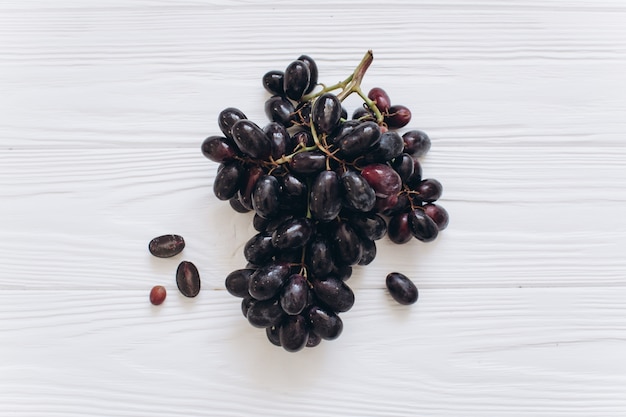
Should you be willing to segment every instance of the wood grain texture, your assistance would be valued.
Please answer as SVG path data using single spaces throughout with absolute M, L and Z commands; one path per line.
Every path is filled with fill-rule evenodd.
M 414 1 L 277 1 L 266 3 L 238 0 L 112 0 L 108 2 L 0 0 L 0 417 L 79 416 L 380 416 L 479 417 L 566 416 L 623 417 L 626 413 L 626 305 L 626 221 L 623 214 L 626 200 L 626 3 L 620 0 Z M 284 67 L 303 52 L 316 58 L 323 82 L 332 83 L 347 77 L 367 48 L 376 56 L 363 87 L 384 86 L 395 103 L 407 104 L 414 111 L 412 126 L 429 132 L 434 147 L 423 160 L 424 176 L 440 179 L 445 186 L 441 204 L 451 213 L 451 224 L 435 243 L 396 246 L 381 240 L 375 262 L 357 269 L 349 282 L 358 297 L 356 307 L 344 314 L 345 332 L 338 340 L 292 355 L 268 344 L 262 331 L 251 328 L 240 313 L 239 301 L 223 290 L 224 275 L 246 264 L 240 249 L 254 233 L 249 216 L 237 214 L 211 194 L 216 165 L 200 155 L 202 138 L 218 132 L 216 116 L 226 106 L 238 106 L 257 123 L 265 123 L 262 73 Z M 413 277 L 421 290 L 419 303 L 407 309 L 393 303 L 382 286 L 385 274 L 397 269 Z M 176 291 L 173 272 L 182 259 L 192 260 L 201 270 L 203 291 L 191 301 Z M 175 259 L 155 259 L 147 253 L 147 242 L 157 234 L 182 233 L 188 245 Z M 148 290 L 157 283 L 167 286 L 169 297 L 159 309 L 148 304 Z M 345 102 L 350 111 L 360 104 L 351 97 Z

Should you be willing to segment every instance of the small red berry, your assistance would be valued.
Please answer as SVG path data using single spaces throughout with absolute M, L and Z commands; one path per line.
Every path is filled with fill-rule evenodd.
M 154 305 L 159 305 L 163 303 L 166 297 L 167 293 L 165 287 L 161 286 L 162 285 L 157 285 L 152 288 L 150 292 L 150 302 Z

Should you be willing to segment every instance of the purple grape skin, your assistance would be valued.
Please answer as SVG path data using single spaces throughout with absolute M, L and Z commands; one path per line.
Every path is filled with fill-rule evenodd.
M 288 264 L 283 262 L 271 263 L 263 266 L 258 269 L 251 275 L 249 285 L 249 292 L 251 296 L 258 300 L 268 300 L 274 298 L 280 291 L 290 272 L 290 268 Z
M 313 105 L 311 113 L 313 123 L 317 134 L 329 134 L 336 129 L 340 121 L 342 108 L 341 107 L 341 103 L 335 95 L 330 93 L 325 93 L 316 99 Z
M 251 157 L 257 159 L 265 160 L 271 155 L 271 141 L 260 127 L 250 120 L 244 119 L 236 122 L 232 128 L 232 135 L 235 142 L 240 150 Z
M 280 187 L 276 177 L 269 175 L 261 175 L 256 183 L 252 193 L 252 205 L 256 213 L 260 216 L 266 218 L 274 217 L 279 212 L 279 197 Z
M 410 130 L 412 131 L 405 132 L 402 137 L 404 144 L 404 151 L 409 154 L 415 157 L 420 157 L 426 154 L 430 149 L 431 145 L 431 141 L 429 137 L 425 132 L 418 130 Z
M 364 212 L 370 211 L 374 208 L 376 201 L 376 197 L 375 192 L 366 180 L 358 173 L 352 170 L 348 170 L 341 175 L 340 182 L 342 187 L 344 200 L 344 205 L 357 211 Z
M 283 89 L 287 97 L 295 101 L 299 100 L 309 86 L 311 73 L 307 63 L 297 60 L 289 64 L 285 70 L 284 75 Z
M 438 180 L 434 179 L 423 179 L 415 190 L 419 193 L 420 200 L 427 202 L 433 202 L 437 200 L 441 197 L 443 189 L 442 184 Z
M 307 279 L 303 276 L 299 274 L 293 274 L 287 280 L 282 290 L 280 298 L 280 303 L 283 310 L 290 315 L 298 315 L 306 308 L 309 297 L 309 288 Z
M 326 155 L 320 151 L 303 151 L 305 152 L 300 152 L 294 155 L 289 162 L 289 166 L 292 171 L 299 174 L 310 175 L 324 170 L 326 166 Z
M 378 87 L 373 87 L 368 93 L 368 99 L 375 101 L 376 106 L 381 113 L 386 113 L 389 109 L 391 105 L 390 99 L 386 91 Z
M 354 293 L 346 283 L 340 279 L 332 276 L 330 276 L 320 279 L 318 278 L 310 280 L 314 292 L 318 300 L 335 312 L 345 312 L 349 310 L 353 307 L 355 300 Z
M 403 153 L 394 159 L 391 165 L 393 168 L 399 175 L 403 182 L 406 183 L 410 177 L 414 174 L 415 165 L 414 160 L 408 153 Z
M 248 307 L 246 316 L 250 324 L 254 327 L 261 328 L 265 328 L 279 325 L 285 315 L 277 300 L 273 300 L 256 300 L 250 303 Z
M 250 278 L 256 269 L 246 268 L 244 269 L 239 269 L 231 272 L 225 279 L 225 287 L 228 292 L 232 295 L 236 297 L 244 298 L 249 297 L 249 290 L 248 292 Z
M 291 101 L 281 96 L 273 96 L 266 100 L 264 109 L 266 115 L 270 121 L 278 123 L 285 127 L 289 127 L 293 124 L 295 108 Z
M 402 184 L 402 180 L 396 171 L 388 165 L 379 163 L 366 165 L 361 171 L 361 175 L 370 185 L 374 190 L 378 198 L 385 198 L 397 195 L 401 188 Z
M 167 258 L 172 257 L 181 253 L 185 246 L 185 242 L 182 236 L 174 234 L 169 234 L 153 238 L 149 243 L 148 247 L 149 251 L 153 256 L 161 258 Z
M 321 343 L 322 339 L 321 337 L 312 331 L 309 331 L 308 339 L 307 342 L 306 347 L 309 348 L 315 347 L 319 345 Z
M 327 239 L 321 236 L 315 236 L 309 243 L 306 251 L 305 252 L 307 266 L 310 272 L 315 276 L 325 276 L 332 272 L 334 265 L 331 246 Z
M 406 106 L 400 105 L 394 105 L 389 108 L 388 114 L 384 118 L 386 123 L 390 129 L 396 129 L 401 128 L 407 125 L 410 121 L 412 117 L 411 112 Z
M 239 150 L 233 140 L 222 136 L 208 136 L 203 142 L 201 146 L 201 151 L 204 156 L 214 162 L 221 163 L 234 160 L 239 154 Z
M 246 115 L 242 111 L 236 108 L 230 107 L 221 111 L 218 117 L 218 124 L 220 129 L 225 136 L 232 139 L 232 129 L 234 125 L 237 121 L 247 119 Z
M 358 263 L 358 265 L 367 265 L 371 263 L 376 257 L 377 251 L 376 243 L 372 240 L 364 238 L 361 238 L 362 253 Z
M 420 208 L 416 208 L 409 213 L 409 222 L 412 233 L 414 237 L 423 242 L 429 242 L 434 240 L 437 238 L 439 229 L 433 219 L 427 216 L 425 212 Z
M 243 253 L 246 260 L 254 264 L 260 265 L 264 264 L 272 258 L 276 251 L 272 243 L 272 235 L 266 232 L 259 232 L 247 241 L 244 247 Z
M 188 261 L 182 261 L 179 265 L 176 272 L 176 281 L 179 291 L 186 297 L 192 298 L 198 296 L 201 286 L 200 276 L 197 267 L 192 263 Z
M 262 84 L 266 91 L 270 93 L 270 94 L 284 96 L 283 82 L 284 84 L 284 72 L 277 70 L 271 70 L 264 74 L 262 78 Z
M 352 225 L 354 230 L 361 236 L 371 240 L 378 240 L 384 237 L 387 232 L 387 224 L 384 218 L 377 214 L 373 213 L 353 213 L 348 218 L 348 222 Z
M 308 339 L 308 332 L 309 334 L 306 318 L 300 315 L 296 315 L 292 316 L 288 316 L 282 323 L 279 328 L 279 340 L 282 347 L 289 352 L 296 352 L 305 347 Z
M 380 127 L 374 122 L 368 121 L 360 124 L 353 129 L 338 137 L 333 141 L 345 156 L 352 157 L 358 156 L 364 154 L 366 150 L 375 145 L 379 142 L 381 134 Z
M 251 211 L 250 209 L 245 206 L 244 206 L 239 197 L 237 193 L 236 195 L 229 199 L 229 201 L 231 208 L 235 211 L 241 213 L 246 213 Z
M 319 335 L 322 339 L 329 340 L 333 340 L 339 337 L 343 329 L 343 323 L 340 317 L 331 311 L 326 310 L 318 306 L 312 306 L 307 313 L 307 319 L 312 331 Z
M 403 274 L 396 272 L 389 273 L 386 278 L 386 286 L 390 294 L 395 301 L 403 305 L 409 305 L 415 303 L 418 299 L 418 290 L 414 283 L 407 277 Z
M 411 228 L 409 220 L 409 213 L 403 212 L 404 213 L 399 213 L 391 217 L 389 221 L 387 234 L 390 240 L 394 243 L 399 244 L 403 244 L 409 242 L 413 238 L 413 234 Z
M 340 183 L 338 175 L 333 171 L 321 171 L 315 178 L 311 186 L 309 202 L 309 206 L 312 217 L 317 220 L 324 222 L 332 221 L 339 213 L 341 209 L 342 203 L 340 191 Z
M 225 201 L 230 199 L 236 195 L 239 190 L 245 175 L 245 171 L 239 162 L 229 162 L 231 163 L 221 164 L 218 168 L 217 173 L 213 185 L 213 190 L 216 197 L 221 200 Z
M 279 334 L 279 327 L 275 326 L 271 326 L 266 328 L 266 336 L 269 341 L 274 345 L 280 347 L 281 345 Z
M 303 246 L 308 242 L 312 235 L 313 231 L 313 227 L 311 221 L 306 218 L 295 218 L 287 220 L 283 223 L 272 233 L 271 242 L 275 248 L 282 249 L 295 249 Z
M 332 237 L 332 244 L 335 250 L 336 257 L 335 258 L 336 263 L 340 263 L 343 265 L 353 265 L 357 264 L 361 256 L 362 250 L 360 239 L 352 227 L 346 222 L 341 222 L 335 226 Z
M 310 56 L 306 55 L 301 55 L 298 60 L 303 62 L 308 66 L 310 75 L 309 84 L 305 91 L 306 95 L 314 89 L 318 82 L 318 77 L 319 71 L 316 63 Z
M 446 229 L 449 223 L 449 215 L 447 211 L 440 205 L 432 203 L 424 204 L 423 208 L 427 216 L 431 218 L 436 224 L 440 232 L 441 231 Z

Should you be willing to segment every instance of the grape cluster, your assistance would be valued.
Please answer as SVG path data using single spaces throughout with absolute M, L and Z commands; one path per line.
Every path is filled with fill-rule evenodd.
M 434 179 L 423 179 L 419 158 L 429 150 L 431 143 L 427 133 L 412 129 L 401 135 L 396 131 L 410 123 L 411 113 L 406 106 L 392 105 L 386 92 L 380 88 L 372 88 L 367 95 L 361 90 L 361 80 L 374 57 L 369 50 L 353 73 L 345 80 L 329 86 L 318 83 L 318 68 L 314 60 L 303 54 L 283 70 L 268 71 L 262 78 L 263 86 L 271 95 L 265 103 L 265 113 L 270 121 L 262 127 L 250 120 L 238 108 L 226 108 L 219 114 L 218 124 L 222 134 L 208 137 L 201 145 L 202 154 L 219 165 L 212 189 L 219 200 L 227 201 L 238 213 L 254 212 L 253 225 L 257 233 L 248 240 L 243 249 L 247 267 L 231 272 L 224 281 L 229 294 L 242 298 L 242 312 L 252 326 L 265 329 L 269 341 L 289 351 L 316 346 L 323 340 L 333 340 L 342 333 L 343 323 L 339 315 L 353 307 L 355 295 L 345 281 L 352 275 L 352 266 L 370 264 L 376 256 L 376 241 L 387 235 L 392 242 L 402 244 L 414 238 L 424 242 L 432 241 L 448 225 L 448 214 L 444 208 L 434 203 L 442 193 L 441 183 Z M 362 97 L 363 106 L 355 110 L 350 119 L 341 102 L 352 93 Z M 417 289 L 407 296 L 392 293 L 395 299 L 407 299 L 410 304 L 417 299 Z M 390 291 L 408 287 L 394 275 Z

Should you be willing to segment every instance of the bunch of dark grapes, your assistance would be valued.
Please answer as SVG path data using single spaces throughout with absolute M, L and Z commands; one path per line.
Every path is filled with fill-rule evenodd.
M 370 50 L 347 80 L 328 86 L 318 84 L 318 68 L 313 59 L 303 54 L 283 71 L 270 71 L 262 77 L 263 86 L 271 95 L 264 104 L 269 123 L 262 126 L 250 120 L 237 108 L 226 108 L 219 114 L 218 122 L 222 135 L 208 137 L 200 147 L 206 157 L 219 164 L 214 182 L 214 192 L 218 199 L 226 201 L 239 213 L 254 212 L 253 225 L 257 232 L 243 247 L 247 266 L 230 273 L 225 280 L 226 289 L 234 296 L 242 298 L 242 312 L 252 326 L 265 329 L 269 341 L 289 351 L 316 346 L 323 340 L 333 340 L 342 333 L 343 323 L 339 314 L 350 310 L 355 300 L 354 293 L 346 283 L 354 266 L 371 264 L 376 255 L 376 241 L 387 235 L 392 242 L 402 244 L 414 238 L 424 242 L 432 241 L 448 224 L 448 214 L 436 201 L 442 193 L 441 183 L 434 179 L 423 179 L 419 158 L 429 150 L 431 141 L 423 131 L 411 130 L 401 135 L 397 130 L 407 125 L 411 118 L 411 111 L 403 105 L 392 105 L 386 91 L 373 87 L 366 96 L 361 89 L 361 80 L 374 57 Z M 401 274 L 395 273 L 388 280 L 388 287 L 394 299 L 409 305 L 417 299 L 417 289 Z M 363 98 L 363 107 L 356 110 L 350 119 L 341 102 L 352 93 Z

